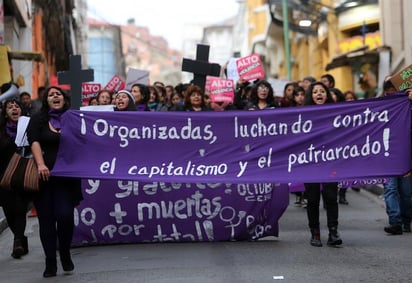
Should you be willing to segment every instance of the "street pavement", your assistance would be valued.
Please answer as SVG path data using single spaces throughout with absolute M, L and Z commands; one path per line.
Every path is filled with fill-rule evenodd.
M 387 236 L 382 229 L 388 223 L 382 198 L 365 190 L 358 192 L 348 190 L 347 197 L 349 205 L 340 205 L 340 232 L 344 242 L 342 249 L 326 247 L 327 234 L 325 212 L 321 209 L 322 240 L 325 247 L 317 248 L 309 245 L 310 234 L 308 228 L 305 208 L 294 206 L 294 196 L 291 195 L 289 207 L 280 220 L 280 238 L 270 237 L 254 242 L 177 243 L 120 245 L 84 247 L 72 249 L 73 260 L 76 266 L 74 273 L 69 275 L 63 274 L 59 263 L 57 277 L 43 279 L 42 274 L 44 267 L 44 258 L 38 234 L 37 218 L 28 218 L 26 233 L 29 239 L 29 254 L 18 260 L 11 258 L 12 235 L 8 228 L 0 234 L 0 282 L 12 283 L 39 282 L 97 282 L 192 283 L 309 282 L 411 282 L 412 278 L 411 264 L 412 260 L 411 245 L 412 236 L 410 233 L 399 236 Z

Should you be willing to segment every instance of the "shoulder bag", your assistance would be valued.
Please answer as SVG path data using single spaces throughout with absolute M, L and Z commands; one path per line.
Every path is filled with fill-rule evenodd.
M 14 190 L 18 190 L 22 188 L 24 191 L 31 192 L 35 192 L 39 190 L 39 180 L 37 167 L 32 157 L 24 157 L 17 153 L 14 153 L 1 179 L 0 183 L 0 187 L 7 189 Z

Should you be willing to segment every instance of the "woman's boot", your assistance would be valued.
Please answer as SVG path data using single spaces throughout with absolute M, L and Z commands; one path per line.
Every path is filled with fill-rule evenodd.
M 74 270 L 74 265 L 71 258 L 70 251 L 71 250 L 61 250 L 60 253 L 60 258 L 63 270 L 66 272 L 69 272 Z
M 311 229 L 311 232 L 312 236 L 310 242 L 311 245 L 317 247 L 322 247 L 322 245 L 320 237 L 320 230 L 318 229 Z
M 24 252 L 23 255 L 24 255 L 28 254 L 29 250 L 28 249 L 28 239 L 25 235 L 22 240 L 22 244 Z
M 349 204 L 347 200 L 346 199 L 346 187 L 345 189 L 341 188 L 339 190 L 339 202 L 338 200 L 339 204 L 349 205 L 347 204 Z
M 11 256 L 16 259 L 20 258 L 23 254 L 24 256 L 24 250 L 22 240 L 18 238 L 15 238 L 13 244 L 13 250 Z
M 333 227 L 329 229 L 329 235 L 327 243 L 328 246 L 337 246 L 342 244 L 342 239 L 341 239 L 337 230 L 337 227 Z
M 43 277 L 48 278 L 48 277 L 52 277 L 56 276 L 57 272 L 57 263 L 56 258 L 46 258 L 46 266 L 45 270 L 43 274 Z

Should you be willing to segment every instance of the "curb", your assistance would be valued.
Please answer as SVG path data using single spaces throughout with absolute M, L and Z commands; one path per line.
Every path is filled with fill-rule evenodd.
M 4 218 L 6 217 L 1 217 L 0 220 L 0 234 L 9 227 L 8 226 L 6 219 Z
M 383 185 L 368 185 L 362 188 L 369 192 L 382 198 L 384 191 Z
M 375 185 L 369 186 L 370 185 L 361 188 L 360 193 L 362 193 L 368 197 L 371 200 L 375 202 L 384 208 L 385 208 L 385 202 L 383 192 L 383 185 Z

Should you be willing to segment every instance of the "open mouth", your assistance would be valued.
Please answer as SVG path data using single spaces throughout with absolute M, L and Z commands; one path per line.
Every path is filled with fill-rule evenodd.
M 19 112 L 17 111 L 13 111 L 10 116 L 13 118 L 15 118 L 19 117 Z
M 52 102 L 53 105 L 60 105 L 61 101 L 60 99 L 54 99 Z

